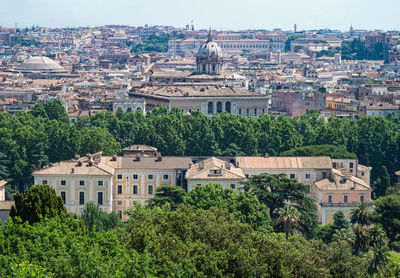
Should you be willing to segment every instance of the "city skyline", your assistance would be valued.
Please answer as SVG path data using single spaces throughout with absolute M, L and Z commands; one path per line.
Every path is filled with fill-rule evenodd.
M 296 23 L 297 30 L 326 29 L 348 30 L 351 24 L 356 29 L 369 29 L 396 30 L 400 24 L 400 18 L 396 17 L 397 9 L 387 7 L 395 7 L 399 4 L 393 0 L 382 0 L 378 6 L 371 0 L 361 2 L 357 0 L 349 2 L 344 0 L 339 0 L 333 5 L 315 0 L 298 1 L 288 0 L 270 3 L 258 0 L 249 0 L 246 6 L 238 5 L 231 1 L 225 0 L 216 2 L 205 0 L 188 4 L 187 1 L 179 0 L 167 1 L 154 0 L 150 3 L 125 0 L 106 1 L 102 0 L 87 0 L 83 1 L 75 0 L 62 1 L 38 0 L 24 0 L 16 1 L 6 0 L 0 12 L 0 26 L 22 28 L 37 25 L 47 27 L 77 27 L 110 25 L 114 24 L 121 25 L 142 26 L 146 24 L 153 25 L 169 25 L 177 27 L 183 27 L 193 21 L 195 29 L 205 29 L 211 27 L 217 30 L 271 29 L 278 28 L 285 30 L 291 30 Z M 237 19 L 242 16 L 242 20 Z

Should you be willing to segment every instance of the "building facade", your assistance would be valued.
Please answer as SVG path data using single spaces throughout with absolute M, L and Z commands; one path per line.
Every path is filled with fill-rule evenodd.
M 351 210 L 360 202 L 371 204 L 371 189 L 369 185 L 370 167 L 359 165 L 357 160 L 333 160 L 328 157 L 270 157 L 266 155 L 262 157 L 225 157 L 221 158 L 211 157 L 164 157 L 154 148 L 142 145 L 135 145 L 124 149 L 124 156 L 103 156 L 99 153 L 54 164 L 33 173 L 35 184 L 50 184 L 62 198 L 69 212 L 81 214 L 86 203 L 91 202 L 97 203 L 106 212 L 115 211 L 123 219 L 127 219 L 123 212 L 130 208 L 134 208 L 136 201 L 144 205 L 149 199 L 153 198 L 158 187 L 163 184 L 182 187 L 189 192 L 199 186 L 211 183 L 220 184 L 225 188 L 231 188 L 237 192 L 241 190 L 243 181 L 252 176 L 264 173 L 273 174 L 283 174 L 304 184 L 309 186 L 308 195 L 317 201 L 319 221 L 324 224 L 331 222 L 333 213 L 339 210 Z M 352 175 L 350 169 L 354 170 Z

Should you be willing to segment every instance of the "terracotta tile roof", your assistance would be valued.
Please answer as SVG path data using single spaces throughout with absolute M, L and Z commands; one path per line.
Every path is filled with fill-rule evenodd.
M 93 164 L 92 166 L 88 166 L 88 162 L 82 162 L 82 166 L 78 166 L 78 160 L 74 161 L 64 161 L 53 164 L 43 169 L 33 172 L 33 176 L 40 175 L 71 175 L 71 174 L 75 175 L 98 176 L 111 176 L 114 172 L 114 168 L 104 163 Z
M 178 97 L 195 97 L 216 96 L 247 97 L 255 97 L 266 98 L 266 96 L 262 94 L 251 92 L 243 88 L 224 87 L 216 86 L 156 86 L 152 87 L 148 87 L 142 88 L 130 94 L 136 95 L 153 96 Z
M 212 157 L 205 160 L 199 162 L 195 164 L 187 171 L 186 175 L 186 179 L 190 180 L 191 179 L 205 179 L 216 180 L 214 179 L 220 180 L 220 179 L 224 180 L 228 179 L 243 180 L 245 176 L 242 169 L 236 167 L 230 163 L 214 157 Z M 210 175 L 210 171 L 214 171 L 212 170 L 220 171 L 220 174 L 216 175 Z
M 321 180 L 322 181 L 315 182 L 316 187 L 321 190 L 328 191 L 326 190 L 333 191 L 338 190 L 343 191 L 347 190 L 358 191 L 364 191 L 366 190 L 371 191 L 371 187 L 367 183 L 361 179 L 354 176 L 350 176 L 343 174 L 340 170 L 336 169 L 332 169 L 333 178 L 329 178 Z M 340 182 L 344 178 L 347 180 L 344 182 Z
M 12 205 L 14 205 L 14 201 L 0 201 L 0 211 L 3 210 L 11 210 Z M 0 223 L 1 225 L 1 221 Z
M 239 167 L 246 169 L 248 168 L 261 169 L 332 169 L 332 163 L 330 157 L 266 157 L 237 157 L 235 161 L 239 163 Z
M 137 161 L 135 156 L 126 156 L 124 157 L 117 157 L 120 161 L 119 168 L 126 169 L 188 169 L 189 165 L 192 161 L 192 157 L 175 157 L 171 156 L 161 157 L 161 161 L 157 161 L 157 157 L 141 157 L 140 161 Z

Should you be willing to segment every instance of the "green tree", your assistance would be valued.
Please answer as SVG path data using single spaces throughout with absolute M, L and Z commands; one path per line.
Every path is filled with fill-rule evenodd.
M 20 193 L 15 194 L 14 198 L 15 202 L 15 206 L 13 205 L 11 209 L 10 216 L 13 217 L 20 217 L 24 222 L 27 221 L 32 224 L 39 221 L 41 219 L 46 217 L 49 218 L 60 216 L 66 212 L 66 210 L 62 200 L 56 193 L 54 189 L 47 185 L 34 185 L 29 190 L 22 194 Z
M 279 209 L 279 216 L 277 220 L 277 222 L 281 224 L 282 228 L 286 235 L 286 239 L 288 240 L 289 234 L 292 234 L 296 227 L 297 223 L 298 223 L 300 218 L 300 214 L 299 213 L 295 207 L 289 205 L 285 205 L 284 207 Z
M 54 277 L 54 275 L 50 273 L 46 272 L 46 270 L 39 266 L 32 264 L 30 264 L 23 262 L 19 264 L 13 264 L 12 267 L 13 275 L 14 277 L 23 278 L 33 278 L 31 277 L 40 278 L 47 278 Z
M 79 155 L 85 155 L 90 153 L 94 153 L 102 151 L 104 155 L 112 155 L 121 151 L 120 143 L 118 143 L 108 131 L 102 128 L 96 127 L 89 128 L 83 128 L 80 133 L 79 148 Z
M 348 243 L 350 247 L 351 246 L 354 244 L 354 237 L 355 237 L 354 233 L 351 228 L 346 228 L 348 229 L 343 228 L 339 230 L 336 230 L 332 237 L 333 241 L 342 241 Z
M 276 175 L 264 174 L 254 175 L 244 182 L 243 183 L 246 191 L 251 191 L 258 199 L 260 203 L 264 204 L 269 208 L 271 217 L 274 219 L 278 218 L 279 209 L 284 207 L 286 202 L 291 202 L 295 203 L 294 207 L 300 212 L 300 219 L 299 230 L 308 236 L 314 236 L 316 231 L 317 223 L 316 208 L 315 201 L 307 195 L 309 188 L 305 185 L 296 181 L 295 179 L 289 179 L 283 174 Z
M 382 166 L 381 169 L 379 176 L 379 182 L 375 183 L 375 191 L 378 197 L 379 196 L 384 196 L 386 192 L 386 191 L 390 186 L 390 177 L 388 172 L 386 166 Z
M 370 226 L 368 230 L 368 234 L 369 246 L 374 247 L 386 246 L 388 242 L 388 240 L 385 232 L 381 225 L 377 224 L 373 224 L 375 225 Z
M 360 254 L 360 252 L 367 252 L 368 250 L 368 244 L 369 240 L 368 235 L 368 228 L 369 227 L 358 224 L 353 226 L 353 231 L 355 236 L 354 239 L 354 251 L 356 255 Z
M 0 277 L 13 277 L 17 273 L 21 273 L 31 277 L 39 272 L 47 275 L 54 274 L 54 277 L 154 277 L 155 271 L 152 258 L 147 254 L 140 255 L 135 250 L 129 249 L 119 240 L 118 236 L 123 230 L 99 233 L 95 232 L 89 233 L 81 218 L 76 216 L 69 216 L 61 218 L 43 219 L 31 226 L 28 222 L 23 223 L 20 218 L 10 219 L 4 226 L 0 226 Z
M 184 201 L 184 199 L 186 195 L 186 193 L 184 189 L 178 186 L 173 186 L 165 184 L 160 185 L 162 186 L 157 187 L 156 193 L 154 198 L 150 199 L 148 202 L 150 206 L 160 206 L 160 207 L 166 204 L 166 203 L 170 203 L 171 209 L 175 209 L 179 207 Z
M 283 156 L 329 156 L 329 157 L 337 159 L 348 158 L 356 159 L 357 158 L 355 154 L 353 153 L 348 152 L 343 146 L 325 145 L 314 145 L 310 146 L 300 147 L 286 151 L 281 154 Z
M 367 204 L 364 202 L 360 202 L 357 206 L 356 208 L 351 210 L 351 223 L 354 224 L 359 224 L 364 226 L 369 224 L 370 220 L 369 218 L 370 216 L 370 211 Z
M 213 207 L 226 210 L 242 223 L 246 223 L 251 225 L 253 229 L 268 232 L 272 230 L 272 222 L 266 206 L 260 203 L 252 193 L 247 193 L 245 192 L 238 194 L 230 188 L 224 189 L 218 184 L 206 184 L 208 185 L 198 186 L 193 190 L 187 194 L 184 203 L 198 209 L 209 209 Z
M 400 194 L 393 194 L 382 197 L 378 199 L 374 202 L 375 208 L 371 215 L 371 219 L 376 223 L 381 224 L 386 233 L 388 238 L 391 245 L 396 245 L 396 242 L 400 241 Z
M 57 120 L 62 122 L 69 123 L 69 118 L 66 110 L 61 101 L 57 99 L 53 100 L 51 100 L 44 103 L 39 103 L 34 106 L 31 113 L 36 117 L 38 116 L 50 118 L 48 119 L 52 120 Z
M 84 210 L 81 216 L 89 230 L 91 232 L 94 228 L 96 231 L 100 231 L 104 230 L 103 215 L 104 212 L 100 208 L 99 206 L 92 202 L 88 202 L 85 206 Z
M 389 248 L 385 246 L 379 246 L 373 248 L 368 257 L 369 265 L 368 272 L 371 276 L 371 278 L 374 274 L 379 273 L 383 274 L 383 278 L 387 272 L 387 268 L 389 263 Z
M 104 231 L 108 230 L 122 226 L 119 216 L 114 212 L 108 213 L 104 212 L 96 203 L 90 202 L 85 205 L 85 208 L 81 216 L 86 226 L 87 226 L 90 232 L 94 230 L 99 231 Z
M 350 224 L 349 220 L 345 218 L 344 213 L 340 210 L 336 212 L 333 217 L 333 223 L 332 228 L 334 231 L 338 231 L 344 229 L 348 229 L 350 228 Z

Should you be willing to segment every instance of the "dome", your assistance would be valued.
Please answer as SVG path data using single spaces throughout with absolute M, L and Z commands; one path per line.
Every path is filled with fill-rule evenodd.
M 42 57 L 36 56 L 37 57 L 32 57 L 28 59 L 19 65 L 15 68 L 15 71 L 22 72 L 32 73 L 51 72 L 63 72 L 66 70 L 57 63 L 51 59 L 46 57 Z
M 210 30 L 207 41 L 199 48 L 196 59 L 197 69 L 197 74 L 220 74 L 222 70 L 223 62 L 223 58 L 222 51 L 217 42 L 212 40 L 211 30 Z
M 207 41 L 205 44 L 200 47 L 197 57 L 201 59 L 215 59 L 222 58 L 222 51 L 218 44 L 216 42 L 212 41 Z

